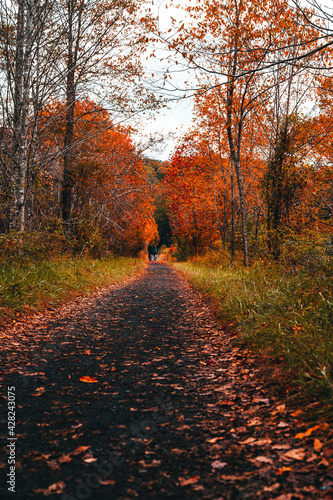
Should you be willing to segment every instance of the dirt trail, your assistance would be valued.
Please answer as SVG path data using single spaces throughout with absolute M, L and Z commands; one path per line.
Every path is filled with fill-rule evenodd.
M 333 476 L 329 430 L 324 426 L 312 427 L 307 435 L 295 437 L 311 427 L 302 422 L 301 417 L 282 403 L 285 392 L 272 380 L 271 384 L 263 383 L 257 359 L 235 346 L 202 299 L 171 267 L 158 263 L 150 263 L 142 275 L 94 296 L 78 301 L 68 308 L 27 325 L 18 324 L 14 332 L 2 335 L 3 350 L 1 355 L 3 408 L 7 409 L 7 387 L 15 386 L 16 419 L 15 436 L 15 493 L 10 493 L 2 480 L 9 471 L 6 439 L 7 413 L 2 413 L 4 435 L 1 462 L 1 498 L 66 500 L 155 499 L 274 499 L 287 500 L 307 498 L 333 499 Z

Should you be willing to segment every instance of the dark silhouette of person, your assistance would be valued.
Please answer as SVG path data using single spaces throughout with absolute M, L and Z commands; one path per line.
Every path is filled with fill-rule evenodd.
M 154 256 L 155 250 L 154 246 L 150 243 L 149 242 L 148 249 L 148 257 L 149 261 L 151 261 L 153 256 Z

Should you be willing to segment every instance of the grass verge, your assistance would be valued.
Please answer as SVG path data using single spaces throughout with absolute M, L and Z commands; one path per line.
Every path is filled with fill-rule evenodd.
M 107 285 L 119 282 L 127 277 L 138 273 L 144 268 L 144 261 L 140 259 L 126 258 L 97 259 L 60 257 L 50 260 L 39 260 L 35 262 L 15 263 L 4 263 L 0 268 L 0 320 L 4 320 L 19 315 L 24 311 L 41 311 L 48 307 L 59 304 Z
M 231 263 L 226 258 L 221 262 L 210 263 L 208 258 L 198 258 L 189 262 L 173 264 L 197 288 L 213 298 L 219 309 L 220 318 L 238 332 L 238 339 L 257 352 L 267 354 L 279 362 L 296 390 L 303 389 L 304 394 L 314 402 L 320 400 L 320 406 L 325 407 L 325 412 L 333 413 L 333 337 L 332 333 L 333 317 L 333 291 L 332 274 L 326 270 L 318 270 L 314 273 L 303 271 L 295 272 L 271 262 L 257 262 L 249 268 L 244 268 L 241 264 Z

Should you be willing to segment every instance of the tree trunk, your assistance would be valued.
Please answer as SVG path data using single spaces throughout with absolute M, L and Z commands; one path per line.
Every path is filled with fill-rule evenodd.
M 31 59 L 33 39 L 33 5 L 31 1 L 20 0 L 18 6 L 16 47 L 15 58 L 14 83 L 14 101 L 13 124 L 13 150 L 12 154 L 13 166 L 13 202 L 10 227 L 21 231 L 25 229 L 25 223 L 26 215 L 25 211 L 27 186 L 28 166 L 29 159 L 27 149 L 28 118 L 30 95 L 30 79 Z
M 77 12 L 75 13 L 76 4 L 75 0 L 68 0 L 67 4 L 68 24 L 68 36 L 67 40 L 68 46 L 67 72 L 66 91 L 66 122 L 64 148 L 64 173 L 62 199 L 62 216 L 64 221 L 67 225 L 67 229 L 69 229 L 72 207 L 73 170 L 73 156 L 74 134 L 74 117 L 76 97 L 76 88 L 75 75 L 79 48 L 81 36 L 81 25 L 84 3 L 79 6 Z M 74 14 L 76 14 L 76 31 L 74 35 Z
M 235 255 L 235 205 L 234 184 L 234 171 L 233 164 L 231 161 L 231 214 L 231 254 L 233 258 Z

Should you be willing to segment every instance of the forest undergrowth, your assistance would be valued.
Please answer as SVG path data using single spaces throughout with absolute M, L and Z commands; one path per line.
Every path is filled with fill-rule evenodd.
M 300 266 L 292 267 L 259 258 L 249 267 L 244 267 L 240 261 L 230 259 L 226 254 L 210 253 L 205 256 L 193 258 L 188 261 L 173 263 L 195 287 L 212 299 L 216 305 L 220 319 L 235 335 L 236 341 L 244 344 L 261 355 L 264 364 L 268 357 L 281 368 L 288 383 L 287 392 L 290 397 L 296 398 L 301 394 L 318 412 L 333 416 L 333 340 L 332 335 L 333 313 L 333 285 L 332 281 L 333 259 L 329 256 L 318 266 Z
M 99 288 L 113 284 L 140 272 L 144 266 L 144 261 L 140 258 L 104 256 L 94 257 L 88 251 L 84 254 L 75 253 L 67 241 L 60 236 L 36 233 L 20 239 L 17 235 L 10 237 L 6 236 L 0 243 L 0 325 L 16 318 L 42 311 L 49 307 L 57 306 L 80 295 L 90 293 Z M 36 237 L 38 241 L 36 245 Z

